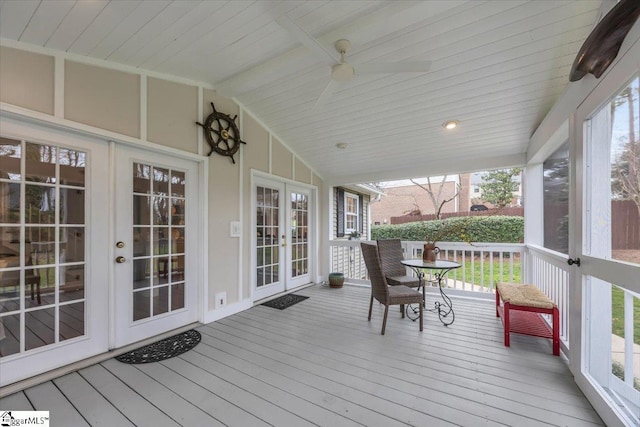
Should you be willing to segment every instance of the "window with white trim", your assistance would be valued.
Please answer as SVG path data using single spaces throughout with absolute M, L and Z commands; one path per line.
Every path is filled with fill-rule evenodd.
M 345 206 L 344 212 L 345 218 L 345 232 L 346 234 L 350 233 L 354 231 L 358 231 L 358 226 L 359 208 L 360 210 L 359 202 L 359 198 L 357 195 L 345 192 L 344 206 Z

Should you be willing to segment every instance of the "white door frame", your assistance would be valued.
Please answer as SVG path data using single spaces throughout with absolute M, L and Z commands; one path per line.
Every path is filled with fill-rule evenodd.
M 570 218 L 574 219 L 570 231 L 570 257 L 580 257 L 581 266 L 571 270 L 570 315 L 570 368 L 578 385 L 607 425 L 624 425 L 626 416 L 613 399 L 594 378 L 589 371 L 591 365 L 599 361 L 592 359 L 589 349 L 598 345 L 589 341 L 589 332 L 596 333 L 601 326 L 596 319 L 592 319 L 588 308 L 595 303 L 607 304 L 607 301 L 592 301 L 589 289 L 588 277 L 622 286 L 640 293 L 640 283 L 638 283 L 638 268 L 613 260 L 607 260 L 588 254 L 589 248 L 583 237 L 589 230 L 589 225 L 586 220 L 589 206 L 589 191 L 597 191 L 590 187 L 588 175 L 592 173 L 591 166 L 587 164 L 587 154 L 584 140 L 587 135 L 584 122 L 603 106 L 608 104 L 617 92 L 640 68 L 640 41 L 636 43 L 612 71 L 607 74 L 571 117 L 570 122 L 571 135 L 570 150 L 571 167 Z M 610 375 L 610 366 L 603 370 L 602 375 Z M 595 358 L 610 357 L 610 353 Z
M 280 243 L 280 249 L 283 243 L 290 247 L 289 219 L 284 217 L 288 211 L 288 187 L 309 190 L 309 219 L 310 229 L 308 234 L 309 244 L 309 281 L 313 281 L 313 277 L 317 277 L 318 267 L 318 247 L 316 243 L 319 229 L 318 218 L 317 187 L 255 170 L 251 170 L 250 240 L 251 261 L 250 284 L 250 299 L 254 302 L 272 295 L 303 285 L 294 283 L 293 286 L 287 286 L 286 279 L 288 275 L 287 251 L 281 251 L 279 274 L 280 282 L 274 292 L 261 293 L 256 289 L 257 277 L 257 252 L 256 241 L 257 237 L 256 204 L 256 186 L 261 185 L 279 185 L 282 191 L 280 224 L 285 228 L 286 241 Z M 281 241 L 282 230 L 279 237 Z
M 285 219 L 284 199 L 286 195 L 284 183 L 269 178 L 258 176 L 252 177 L 251 188 L 251 220 L 250 224 L 251 254 L 251 297 L 253 301 L 259 300 L 284 291 L 285 289 L 285 272 L 284 265 L 286 241 L 280 238 L 286 228 Z M 278 248 L 278 280 L 266 285 L 259 289 L 257 287 L 258 276 L 257 271 L 258 262 L 257 257 L 257 251 L 258 227 L 256 214 L 258 207 L 256 203 L 258 186 L 263 186 L 278 190 L 280 194 L 278 214 L 278 231 L 275 236 L 269 235 L 262 236 L 263 239 L 269 238 L 276 239 L 277 245 L 272 246 Z
M 315 264 L 311 256 L 311 252 L 313 239 L 313 221 L 315 217 L 313 209 L 314 205 L 312 196 L 314 192 L 309 188 L 293 184 L 285 184 L 285 212 L 286 220 L 285 222 L 287 241 L 285 260 L 286 265 L 285 268 L 286 273 L 285 286 L 287 291 L 311 282 L 311 267 Z M 293 240 L 292 231 L 291 201 L 290 196 L 292 192 L 303 193 L 307 198 L 307 213 L 308 211 L 307 224 L 308 228 L 306 246 L 307 244 L 307 273 L 294 278 L 292 265 L 293 255 Z
M 199 232 L 199 219 L 201 206 L 205 203 L 200 198 L 200 183 L 198 163 L 190 159 L 182 159 L 145 148 L 114 144 L 114 158 L 113 193 L 115 197 L 114 210 L 114 230 L 110 246 L 114 253 L 110 260 L 113 271 L 113 342 L 115 348 L 175 329 L 201 319 L 202 291 L 203 282 L 198 266 L 201 262 L 200 243 L 203 233 Z M 185 196 L 187 200 L 186 212 L 187 216 L 185 268 L 185 303 L 184 308 L 171 313 L 167 313 L 157 318 L 153 317 L 132 322 L 132 292 L 131 288 L 133 245 L 130 234 L 131 201 L 132 191 L 125 192 L 118 187 L 130 188 L 131 182 L 132 166 L 134 162 L 145 163 L 181 170 L 187 172 L 187 186 Z M 120 265 L 114 261 L 117 256 L 122 256 L 127 260 Z M 118 241 L 125 242 L 124 248 L 115 248 Z
M 115 296 L 112 264 L 115 254 L 114 247 L 115 239 L 113 235 L 115 221 L 112 214 L 115 200 L 114 187 L 114 177 L 115 145 L 125 145 L 162 153 L 177 158 L 190 160 L 198 163 L 198 185 L 201 197 L 197 222 L 199 232 L 197 236 L 198 258 L 197 264 L 198 286 L 198 321 L 204 321 L 208 309 L 208 203 L 201 199 L 208 194 L 208 158 L 203 156 L 139 140 L 120 140 L 114 133 L 104 137 L 103 132 L 87 126 L 70 123 L 62 119 L 7 106 L 0 108 L 0 125 L 3 135 L 16 139 L 81 149 L 91 155 L 88 161 L 99 177 L 88 177 L 86 181 L 104 186 L 103 195 L 99 197 L 91 190 L 88 195 L 88 205 L 95 206 L 90 213 L 101 226 L 87 232 L 86 239 L 93 247 L 86 250 L 96 252 L 94 247 L 105 251 L 105 255 L 95 256 L 105 262 L 92 262 L 91 271 L 86 271 L 87 282 L 95 277 L 94 283 L 102 283 L 92 290 L 93 296 L 88 293 L 84 298 L 90 305 L 85 308 L 87 336 L 70 339 L 54 345 L 35 349 L 30 352 L 3 357 L 0 366 L 0 386 L 7 384 L 81 360 L 115 348 L 115 333 L 113 311 Z M 49 349 L 60 350 L 54 353 Z
M 78 149 L 87 153 L 86 179 L 85 234 L 86 249 L 85 268 L 85 335 L 28 351 L 4 357 L 0 366 L 0 387 L 106 351 L 108 350 L 108 327 L 109 305 L 105 303 L 108 299 L 109 286 L 109 264 L 103 261 L 107 258 L 108 251 L 104 244 L 109 238 L 109 229 L 103 225 L 109 223 L 109 208 L 108 163 L 103 160 L 108 158 L 108 142 L 104 139 L 73 132 L 45 123 L 10 116 L 3 113 L 0 117 L 0 124 L 3 136 L 19 140 Z

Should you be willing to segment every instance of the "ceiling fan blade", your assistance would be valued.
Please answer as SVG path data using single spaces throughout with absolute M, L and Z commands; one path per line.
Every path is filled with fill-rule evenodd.
M 312 108 L 312 111 L 316 112 L 322 109 L 322 108 L 333 94 L 337 87 L 337 83 L 335 80 L 331 79 L 318 98 Z
M 333 54 L 326 50 L 320 43 L 286 15 L 282 15 L 275 21 L 281 26 L 294 36 L 302 44 L 313 52 L 324 62 L 331 66 L 338 62 L 336 58 L 334 58 Z
M 361 64 L 354 66 L 357 74 L 389 73 L 399 73 L 403 72 L 414 73 L 422 73 L 430 71 L 431 61 L 416 61 L 414 62 L 379 63 L 371 63 Z

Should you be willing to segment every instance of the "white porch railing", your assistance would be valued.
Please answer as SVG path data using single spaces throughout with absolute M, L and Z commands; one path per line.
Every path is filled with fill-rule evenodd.
M 528 269 L 525 282 L 535 284 L 558 306 L 560 314 L 560 337 L 564 352 L 567 352 L 569 345 L 569 267 L 567 263 L 568 256 L 564 254 L 549 250 L 545 248 L 533 245 L 527 245 L 526 250 L 526 256 Z
M 522 265 L 524 249 L 524 244 L 494 243 L 485 243 L 439 242 L 437 245 L 440 250 L 437 258 L 451 260 L 462 264 L 461 268 L 450 271 L 447 276 L 448 282 L 448 287 L 457 290 L 484 293 L 495 293 L 495 284 L 499 282 L 522 283 Z M 406 241 L 402 243 L 407 258 L 421 258 L 424 242 Z
M 481 243 L 439 242 L 439 258 L 452 260 L 461 263 L 463 267 L 449 272 L 447 276 L 447 285 L 449 290 L 462 291 L 468 295 L 487 296 L 495 293 L 495 283 L 499 281 L 515 283 L 530 283 L 535 284 L 558 305 L 560 312 L 560 332 L 563 351 L 567 352 L 569 345 L 569 323 L 568 296 L 569 268 L 566 255 L 535 246 L 521 244 L 499 243 Z M 359 241 L 334 240 L 330 242 L 331 272 L 343 272 L 346 282 L 357 284 L 369 285 L 366 267 L 361 254 Z M 424 242 L 414 241 L 402 241 L 406 259 L 421 258 Z M 407 274 L 414 274 L 411 269 L 407 269 Z
M 439 258 L 452 260 L 461 263 L 464 267 L 449 272 L 447 285 L 451 289 L 480 293 L 494 293 L 496 281 L 522 283 L 524 244 L 478 243 L 441 242 L 437 244 L 440 249 Z M 346 282 L 369 285 L 367 271 L 361 254 L 359 241 L 334 240 L 330 242 L 331 252 L 330 256 L 332 272 L 343 272 Z M 412 241 L 402 241 L 406 259 L 421 258 L 424 242 Z M 414 274 L 411 269 L 407 269 L 407 274 Z

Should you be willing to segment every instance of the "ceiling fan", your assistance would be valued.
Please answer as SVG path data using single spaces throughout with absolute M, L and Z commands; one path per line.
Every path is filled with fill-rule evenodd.
M 336 89 L 338 82 L 345 82 L 353 79 L 356 75 L 363 74 L 408 73 L 424 73 L 430 70 L 431 61 L 396 62 L 388 63 L 369 63 L 353 65 L 347 62 L 345 57 L 351 48 L 351 41 L 344 39 L 337 40 L 334 45 L 340 56 L 340 61 L 336 60 L 333 53 L 326 50 L 320 43 L 286 15 L 282 15 L 276 21 L 279 25 L 288 31 L 301 43 L 313 52 L 324 62 L 331 67 L 331 79 L 314 104 L 313 110 L 319 109 L 330 97 Z

